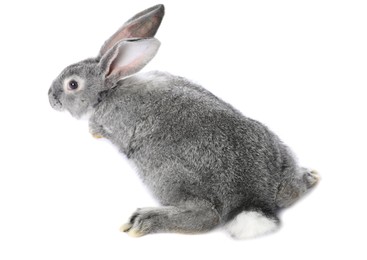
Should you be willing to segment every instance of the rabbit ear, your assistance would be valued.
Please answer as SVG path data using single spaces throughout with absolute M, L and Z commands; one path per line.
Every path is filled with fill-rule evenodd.
M 122 40 L 129 38 L 149 38 L 153 37 L 156 33 L 160 25 L 164 15 L 164 5 L 156 5 L 145 10 L 137 14 L 130 19 L 114 34 L 105 42 L 100 51 L 99 57 L 101 57 L 110 49 L 116 44 Z
M 100 65 L 103 72 L 107 81 L 111 81 L 114 83 L 123 78 L 131 75 L 141 70 L 155 55 L 159 49 L 160 43 L 157 39 L 153 38 L 147 39 L 129 39 L 118 43 L 103 56 L 100 61 Z

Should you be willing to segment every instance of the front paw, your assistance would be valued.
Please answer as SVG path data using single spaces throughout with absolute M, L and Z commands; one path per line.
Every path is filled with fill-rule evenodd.
M 129 236 L 136 237 L 140 237 L 150 233 L 154 233 L 155 232 L 158 225 L 159 215 L 154 212 L 154 209 L 146 208 L 144 209 L 137 209 L 137 211 L 136 212 L 132 214 L 128 223 L 126 223 L 120 227 L 120 231 L 122 232 L 126 232 Z
M 103 135 L 99 132 L 102 132 L 91 128 L 90 127 L 89 131 L 92 136 L 97 139 L 103 138 Z
M 96 133 L 92 134 L 94 133 L 91 133 L 94 138 L 99 139 L 103 138 L 104 137 L 100 134 Z
M 92 136 L 97 139 L 104 138 L 105 136 L 105 132 L 103 126 L 95 123 L 93 122 L 89 122 L 89 131 Z

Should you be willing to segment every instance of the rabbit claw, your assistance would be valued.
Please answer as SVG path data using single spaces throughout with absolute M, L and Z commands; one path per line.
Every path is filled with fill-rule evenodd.
M 126 233 L 131 237 L 140 237 L 144 235 L 145 234 L 136 229 L 133 228 L 131 229 Z
M 132 224 L 130 223 L 126 223 L 124 224 L 120 227 L 120 231 L 123 232 L 127 232 L 132 228 Z
M 144 235 L 144 233 L 140 231 L 136 228 L 133 228 L 133 224 L 131 223 L 126 223 L 124 224 L 120 227 L 120 231 L 123 232 L 127 233 L 129 236 L 134 237 L 140 237 Z
M 159 216 L 155 211 L 150 208 L 145 208 L 141 209 L 137 209 L 135 213 L 131 216 L 129 222 L 124 224 L 120 227 L 120 231 L 123 232 L 127 233 L 129 236 L 134 237 L 140 237 L 150 233 L 154 233 L 155 232 L 154 228 L 156 223 L 155 223 L 154 219 L 159 218 Z
M 93 137 L 97 139 L 99 139 L 103 138 L 103 136 L 97 133 L 91 135 L 93 136 Z

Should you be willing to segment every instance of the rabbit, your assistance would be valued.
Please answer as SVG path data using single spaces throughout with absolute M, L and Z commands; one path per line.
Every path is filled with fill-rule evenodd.
M 156 5 L 137 14 L 130 19 L 113 35 L 103 44 L 97 57 L 87 59 L 66 67 L 53 82 L 48 93 L 50 103 L 53 108 L 60 111 L 66 110 L 75 118 L 88 117 L 90 133 L 97 138 L 105 138 L 118 147 L 121 152 L 136 166 L 138 173 L 144 183 L 159 202 L 161 207 L 138 208 L 131 216 L 128 222 L 120 230 L 136 237 L 154 233 L 171 232 L 196 234 L 210 231 L 218 227 L 223 227 L 233 238 L 242 239 L 260 236 L 277 230 L 280 225 L 279 212 L 293 204 L 318 183 L 319 177 L 317 172 L 299 166 L 291 150 L 271 131 L 264 124 L 244 116 L 240 112 L 199 85 L 181 77 L 158 71 L 138 73 L 156 54 L 161 43 L 154 37 L 164 16 L 164 5 Z

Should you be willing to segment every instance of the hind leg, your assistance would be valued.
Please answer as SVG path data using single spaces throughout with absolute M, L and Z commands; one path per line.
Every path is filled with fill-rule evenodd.
M 279 221 L 277 217 L 273 217 L 267 216 L 260 211 L 243 211 L 237 215 L 234 219 L 228 222 L 225 226 L 225 228 L 232 237 L 238 239 L 245 239 L 257 237 L 266 234 L 273 232 L 278 229 L 279 225 Z
M 284 180 L 280 185 L 278 189 L 278 195 L 277 193 L 276 203 L 278 207 L 283 208 L 287 207 L 293 204 L 303 196 L 307 191 L 315 186 L 318 182 L 320 178 L 317 172 L 313 170 L 310 170 L 306 168 L 299 168 L 299 171 L 295 174 L 291 174 L 286 178 Z
M 184 205 L 180 206 L 169 206 L 154 208 L 142 208 L 137 210 L 130 218 L 129 222 L 123 225 L 120 230 L 127 233 L 131 236 L 137 237 L 153 233 L 169 232 L 182 233 L 199 233 L 206 232 L 216 227 L 219 223 L 219 215 L 213 208 L 194 205 Z

